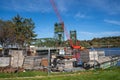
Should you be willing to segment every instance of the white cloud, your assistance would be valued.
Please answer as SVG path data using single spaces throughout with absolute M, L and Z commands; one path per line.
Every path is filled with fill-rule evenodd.
M 113 1 L 115 0 L 54 0 L 57 5 L 57 6 L 59 10 L 59 11 L 64 12 L 70 11 L 71 10 L 72 12 L 73 8 L 77 11 L 79 11 L 84 8 L 81 7 L 87 7 L 87 9 L 89 8 L 93 9 L 90 7 L 97 8 L 99 10 L 105 11 L 109 13 L 110 14 L 116 14 L 120 13 L 120 1 L 118 0 Z M 49 0 L 9 0 L 9 2 L 8 2 L 5 0 L 4 0 L 0 2 L 0 7 L 4 7 L 6 9 L 18 11 L 32 11 L 30 12 L 35 11 L 48 12 L 52 11 L 52 8 Z M 84 15 L 79 15 L 80 17 L 84 17 Z M 86 10 L 83 11 L 85 12 L 88 10 L 84 11 Z
M 119 0 L 89 0 L 90 5 L 91 6 L 95 7 L 101 10 L 102 11 L 104 11 L 108 13 L 109 14 L 119 14 L 120 12 L 120 4 L 119 6 L 120 2 Z M 87 1 L 88 1 L 88 0 L 87 0 Z
M 55 2 L 56 4 L 56 6 L 60 12 L 66 12 L 68 9 L 65 1 L 64 0 L 60 0 Z
M 38 11 L 43 12 L 49 12 L 53 11 L 52 6 L 50 2 L 50 0 L 8 0 L 0 2 L 1 7 L 8 10 L 17 11 L 25 11 L 34 12 L 32 11 L 36 12 L 40 12 Z M 73 0 L 61 0 L 57 1 L 59 0 L 54 0 L 59 11 L 61 12 L 65 12 L 69 10 L 70 8 L 70 6 L 71 8 L 73 4 L 74 6 L 75 1 Z
M 116 25 L 120 26 L 120 21 L 112 20 L 105 19 L 104 22 Z
M 76 2 L 80 1 L 78 0 L 74 1 L 76 0 L 54 0 L 57 6 L 58 10 L 62 13 L 64 12 L 65 13 L 70 11 L 72 7 L 76 6 Z M 78 9 L 78 8 L 77 7 L 77 9 Z
M 84 14 L 82 14 L 79 12 L 75 14 L 75 18 L 85 18 L 88 17 Z
M 23 11 L 34 12 L 32 11 L 37 12 L 51 12 L 52 11 L 53 13 L 52 4 L 51 5 L 50 0 L 8 0 L 0 2 L 2 8 L 5 9 L 13 11 Z M 71 8 L 74 4 L 75 6 L 76 1 L 72 0 L 54 0 L 57 7 L 60 12 L 68 12 L 66 11 L 71 10 Z
M 118 0 L 113 1 L 115 0 L 54 0 L 57 5 L 58 9 L 62 12 L 65 12 L 71 10 L 71 11 L 75 9 L 77 11 L 82 10 L 80 9 L 84 9 L 81 7 L 87 7 L 87 9 L 91 8 L 92 7 L 98 8 L 98 10 L 102 10 L 106 11 L 110 14 L 116 14 L 120 13 L 120 1 Z M 52 11 L 52 8 L 49 0 L 4 0 L 0 2 L 1 7 L 4 7 L 6 9 L 18 11 L 32 11 L 30 12 L 35 11 L 48 12 Z M 82 14 L 81 17 L 84 17 Z M 88 11 L 83 11 L 86 12 Z
M 120 35 L 120 31 L 108 31 L 106 32 L 99 32 L 95 33 L 89 32 L 80 32 L 81 34 L 86 35 L 94 36 L 98 37 L 107 36 L 111 36 Z
M 3 2 L 3 6 L 1 6 L 5 9 L 15 11 L 25 11 L 34 12 L 32 11 L 37 12 L 49 12 L 51 8 L 50 9 L 51 6 L 49 0 L 11 0 L 8 2 Z
M 112 32 L 104 32 L 100 34 L 103 35 L 107 35 L 105 36 L 109 35 L 107 36 L 113 36 L 120 35 L 120 31 L 112 31 L 114 32 L 110 31 Z
M 95 33 L 87 32 L 79 32 L 80 34 L 87 35 L 93 35 Z
M 115 31 L 101 32 L 86 32 L 85 31 L 77 33 L 79 34 L 78 38 L 81 39 L 86 40 L 84 39 L 89 39 L 98 38 L 112 36 L 120 36 L 120 31 Z
M 120 14 L 120 4 L 119 6 L 120 2 L 119 0 L 113 1 L 115 0 L 55 0 L 57 4 L 58 8 L 60 12 L 67 12 L 66 16 L 68 13 L 69 15 L 71 11 L 74 12 L 74 11 L 79 13 L 76 13 L 74 17 L 77 18 L 85 18 L 90 16 L 86 16 L 86 14 L 83 14 L 86 13 L 88 14 L 89 12 L 90 11 L 96 8 L 98 11 L 106 12 L 106 13 L 111 15 L 116 14 Z M 85 8 L 87 10 L 82 10 Z M 80 13 L 82 12 L 83 12 L 84 13 Z M 80 12 L 78 11 L 82 11 Z

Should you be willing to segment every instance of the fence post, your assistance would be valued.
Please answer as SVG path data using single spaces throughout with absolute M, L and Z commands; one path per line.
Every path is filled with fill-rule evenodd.
M 50 67 L 50 47 L 48 50 L 48 77 L 50 74 L 50 70 L 51 72 Z

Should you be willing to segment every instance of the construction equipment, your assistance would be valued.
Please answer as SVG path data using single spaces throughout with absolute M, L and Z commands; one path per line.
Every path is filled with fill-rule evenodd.
M 50 1 L 55 12 L 59 21 L 62 25 L 62 27 L 69 42 L 71 48 L 74 49 L 81 49 L 81 46 L 77 45 L 78 44 L 74 45 L 72 40 L 69 35 L 66 29 L 65 28 L 64 23 L 61 16 L 60 15 L 56 5 L 54 1 L 55 0 L 50 0 Z
M 65 34 L 69 42 L 71 49 L 72 47 L 73 57 L 76 58 L 77 64 L 78 65 L 82 65 L 82 62 L 80 58 L 80 50 L 85 49 L 77 44 L 74 44 L 68 33 L 66 29 L 63 21 L 61 16 L 60 15 L 56 5 L 54 1 L 55 0 L 50 0 L 51 3 L 54 10 L 56 14 L 60 24 L 61 24 Z M 76 43 L 77 43 L 77 42 L 76 41 Z

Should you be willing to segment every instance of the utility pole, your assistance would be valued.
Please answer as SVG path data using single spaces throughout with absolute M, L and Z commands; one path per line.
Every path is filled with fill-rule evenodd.
M 50 66 L 50 59 L 51 61 L 50 56 L 50 47 L 48 50 L 48 76 L 49 76 L 51 71 Z
M 93 52 L 94 62 L 94 66 L 93 66 L 95 70 L 95 47 L 94 49 L 93 45 L 91 45 L 91 48 Z

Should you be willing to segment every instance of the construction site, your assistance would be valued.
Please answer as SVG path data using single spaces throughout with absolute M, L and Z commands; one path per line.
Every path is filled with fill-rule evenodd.
M 104 69 L 111 67 L 116 65 L 119 60 L 120 62 L 120 56 L 107 56 L 105 55 L 105 51 L 101 50 L 95 50 L 93 46 L 91 44 L 91 49 L 88 49 L 83 46 L 80 46 L 80 42 L 77 38 L 77 32 L 76 30 L 72 30 L 68 32 L 65 27 L 64 24 L 64 22 L 61 17 L 54 1 L 55 0 L 50 0 L 51 4 L 58 19 L 58 22 L 54 24 L 53 23 L 54 33 L 55 46 L 53 47 L 44 47 L 46 46 L 40 47 L 32 45 L 28 47 L 27 46 L 24 50 L 15 48 L 11 48 L 7 51 L 6 55 L 0 57 L 0 72 L 10 73 L 14 72 L 18 72 L 30 70 L 36 70 L 48 72 L 69 72 L 82 71 L 86 70 L 99 68 Z M 0 55 L 2 55 L 2 48 L 0 51 Z M 67 38 L 67 40 L 64 39 Z M 65 45 L 66 43 L 67 45 L 67 46 Z

